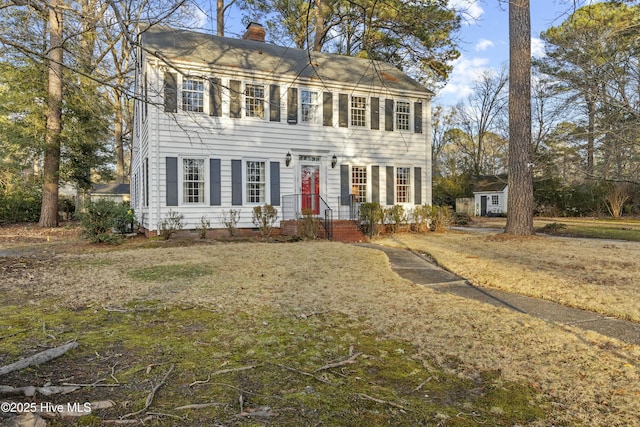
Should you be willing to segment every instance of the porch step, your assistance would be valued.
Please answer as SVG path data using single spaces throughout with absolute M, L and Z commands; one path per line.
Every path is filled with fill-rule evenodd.
M 333 236 L 332 240 L 335 241 L 348 243 L 355 242 L 361 242 L 366 240 L 364 235 L 356 223 L 356 222 L 349 220 L 333 220 Z M 325 238 L 324 233 L 324 229 L 321 229 L 320 237 Z

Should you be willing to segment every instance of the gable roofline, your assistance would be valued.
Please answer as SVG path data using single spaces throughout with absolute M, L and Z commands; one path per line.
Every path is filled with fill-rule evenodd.
M 508 185 L 508 176 L 505 174 L 501 174 L 499 175 L 494 175 L 480 176 L 477 182 L 473 186 L 473 193 L 490 192 L 503 192 Z
M 358 87 L 391 91 L 411 91 L 427 99 L 433 98 L 434 93 L 395 67 L 388 63 L 360 58 L 278 46 L 270 43 L 217 36 L 193 31 L 160 26 L 140 27 L 140 42 L 147 54 L 161 59 L 170 65 L 171 61 L 195 63 L 210 68 L 245 69 L 266 73 L 280 79 L 284 76 L 288 76 L 293 80 L 307 80 L 330 84 L 336 81 Z

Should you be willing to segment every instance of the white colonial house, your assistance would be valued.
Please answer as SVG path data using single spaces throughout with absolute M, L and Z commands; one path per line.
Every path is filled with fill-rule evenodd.
M 197 32 L 160 27 L 141 28 L 139 36 L 140 47 L 136 54 L 136 91 L 131 178 L 131 202 L 141 227 L 149 234 L 155 233 L 170 210 L 184 214 L 185 229 L 195 229 L 205 214 L 213 227 L 224 228 L 218 219 L 231 209 L 241 211 L 239 228 L 253 228 L 252 211 L 255 206 L 269 204 L 275 206 L 282 220 L 295 218 L 304 208 L 317 215 L 336 219 L 352 217 L 360 202 L 378 202 L 383 206 L 400 204 L 409 209 L 416 205 L 431 203 L 430 91 L 389 64 L 358 58 L 314 52 L 266 43 L 264 28 L 251 23 L 242 39 L 220 37 Z

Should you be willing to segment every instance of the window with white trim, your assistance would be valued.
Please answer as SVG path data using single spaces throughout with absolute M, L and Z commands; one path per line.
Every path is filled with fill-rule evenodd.
M 246 161 L 245 167 L 246 169 L 246 203 L 265 203 L 266 199 L 266 162 L 262 161 Z
M 205 166 L 204 159 L 193 159 L 185 158 L 183 160 L 182 191 L 182 199 L 183 203 L 205 203 Z
M 199 112 L 203 112 L 204 88 L 204 80 L 184 77 L 182 81 L 182 108 L 184 111 Z
M 492 195 L 491 198 L 492 203 L 491 204 L 495 206 L 499 205 L 499 196 L 497 195 Z
M 318 92 L 314 92 L 302 89 L 300 92 L 301 106 L 301 122 L 306 123 L 319 123 L 319 99 Z
M 410 168 L 406 167 L 397 167 L 396 170 L 396 203 L 410 203 Z
M 356 202 L 363 203 L 367 201 L 367 168 L 363 166 L 353 166 L 351 171 L 352 189 L 351 193 L 354 195 Z
M 364 127 L 366 126 L 366 98 L 358 96 L 351 96 L 351 126 Z
M 245 94 L 246 116 L 249 117 L 254 117 L 264 119 L 265 110 L 264 112 L 265 95 L 264 86 L 260 85 L 251 84 L 247 84 L 245 88 Z
M 410 103 L 405 101 L 396 101 L 396 130 L 410 130 Z

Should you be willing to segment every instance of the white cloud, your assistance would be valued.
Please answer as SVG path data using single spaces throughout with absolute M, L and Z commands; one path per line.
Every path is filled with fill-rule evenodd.
M 490 40 L 484 39 L 480 39 L 477 44 L 476 42 L 475 49 L 477 51 L 484 51 L 488 49 L 490 47 L 495 47 L 494 43 Z
M 474 83 L 482 73 L 493 68 L 489 66 L 490 62 L 488 58 L 476 57 L 468 58 L 462 54 L 457 60 L 452 63 L 453 67 L 453 71 L 448 82 L 438 93 L 433 103 L 444 105 L 455 105 L 461 100 L 465 98 L 473 92 Z
M 544 42 L 541 38 L 532 37 L 531 40 L 531 53 L 532 57 L 540 58 L 545 56 Z
M 463 23 L 467 23 L 469 25 L 476 23 L 481 17 L 485 12 L 479 4 L 479 0 L 449 0 L 449 6 L 461 13 L 463 18 Z

